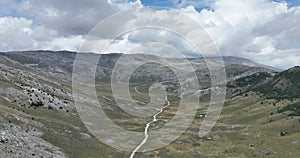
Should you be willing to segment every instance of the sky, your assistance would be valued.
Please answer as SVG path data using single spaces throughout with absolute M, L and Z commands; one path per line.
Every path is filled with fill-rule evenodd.
M 198 23 L 201 28 L 189 27 L 181 27 L 185 32 L 184 36 L 190 34 L 198 29 L 204 29 L 213 41 L 223 56 L 235 56 L 247 58 L 259 63 L 279 68 L 284 69 L 300 64 L 300 0 L 240 0 L 88 0 L 86 1 L 78 0 L 0 0 L 0 51 L 46 50 L 61 50 L 78 51 L 82 42 L 86 40 L 89 33 L 93 28 L 103 20 L 108 18 L 115 14 L 137 8 L 147 8 L 142 12 L 138 12 L 121 19 L 116 19 L 111 23 L 115 23 L 111 29 L 111 33 L 119 28 L 118 24 L 122 22 L 126 27 L 131 28 L 142 24 L 159 23 L 168 24 L 176 21 L 180 15 L 173 11 L 180 11 L 187 15 Z M 164 43 L 181 47 L 180 51 L 187 56 L 190 57 L 197 54 L 186 43 L 165 30 L 136 30 L 117 38 L 110 35 L 110 31 L 97 42 L 109 41 L 116 39 L 114 43 L 109 47 L 108 52 L 118 52 L 127 53 L 129 47 L 143 45 L 144 47 L 137 50 L 139 52 L 145 52 L 149 51 L 149 45 L 147 48 L 147 42 L 159 39 L 157 42 Z M 155 49 L 151 49 L 156 55 L 165 56 L 170 54 L 166 48 L 156 45 Z M 97 47 L 93 47 L 90 51 L 98 53 Z M 178 26 L 180 29 L 180 22 Z

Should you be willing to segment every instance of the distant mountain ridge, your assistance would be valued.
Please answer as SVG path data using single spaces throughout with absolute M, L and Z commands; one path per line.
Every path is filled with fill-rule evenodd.
M 74 61 L 77 53 L 68 51 L 49 51 L 43 50 L 41 51 L 28 51 L 8 52 L 4 52 L 0 53 L 0 56 L 5 56 L 24 65 L 26 65 L 44 73 L 60 78 L 64 79 L 71 80 Z M 106 81 L 110 80 L 109 76 L 110 76 L 113 68 L 118 59 L 123 55 L 128 58 L 128 64 L 134 64 L 134 60 L 145 60 L 149 58 L 163 58 L 155 56 L 140 54 L 125 54 L 114 53 L 110 54 L 102 54 L 97 67 L 96 79 L 100 81 Z M 239 73 L 251 74 L 256 72 L 267 71 L 279 71 L 275 68 L 274 68 L 259 64 L 248 59 L 230 56 L 224 56 L 223 61 L 226 67 L 228 77 L 234 77 L 231 75 L 241 74 Z M 132 75 L 132 79 L 136 82 L 145 82 L 143 81 L 151 82 L 174 79 L 174 75 L 172 71 L 166 67 L 162 69 L 157 69 L 158 65 L 152 64 L 146 64 L 137 69 L 135 73 Z M 201 79 L 209 74 L 204 58 L 188 58 L 187 60 L 191 63 L 196 71 L 197 76 Z M 182 62 L 186 59 L 175 58 L 171 58 L 166 60 L 176 64 Z M 210 57 L 206 59 L 217 64 L 219 63 L 219 58 Z M 98 57 L 101 55 L 90 53 L 86 53 L 87 56 L 93 56 Z M 184 73 L 184 69 L 180 70 L 180 67 L 176 67 L 179 71 Z M 152 76 L 149 79 L 149 74 Z

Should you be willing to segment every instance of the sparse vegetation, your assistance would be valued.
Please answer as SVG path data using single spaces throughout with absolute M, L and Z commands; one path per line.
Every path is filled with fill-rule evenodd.
M 171 144 L 151 152 L 140 153 L 136 156 L 145 157 L 243 157 L 292 157 L 300 154 L 298 146 L 300 127 L 299 97 L 297 98 L 299 92 L 297 71 L 290 70 L 283 73 L 278 73 L 274 76 L 268 72 L 261 72 L 229 82 L 228 91 L 237 97 L 228 96 L 220 118 L 215 126 L 206 137 L 198 138 L 199 126 L 207 116 L 207 102 L 202 102 L 193 121 L 185 132 Z M 28 140 L 36 137 L 60 149 L 56 151 L 62 151 L 71 157 L 99 157 L 99 155 L 108 155 L 112 157 L 128 157 L 129 153 L 116 150 L 100 142 L 87 130 L 74 109 L 70 93 L 71 85 L 68 81 L 61 80 L 57 78 L 53 79 L 37 72 L 33 69 L 13 64 L 14 70 L 5 72 L 6 76 L 0 75 L 0 85 L 6 89 L 10 88 L 14 90 L 6 96 L 10 101 L 6 102 L 0 96 L 0 117 L 1 129 L 14 132 L 20 132 L 15 130 L 20 128 Z M 107 79 L 98 77 L 96 84 L 97 94 L 102 107 L 107 115 L 114 123 L 123 128 L 132 131 L 143 132 L 145 125 L 150 118 L 137 118 L 126 113 L 116 105 Z M 138 83 L 136 81 L 143 81 L 143 75 L 139 74 L 129 79 L 134 82 L 130 84 L 130 91 L 132 98 L 142 103 L 149 103 L 149 88 L 153 81 L 161 80 L 154 75 L 147 74 L 147 81 Z M 157 117 L 159 121 L 150 126 L 150 130 L 156 130 L 162 127 L 178 113 L 178 105 L 180 101 L 177 94 L 172 92 L 179 86 L 171 82 L 173 87 L 168 88 L 169 96 L 172 105 Z M 98 64 L 105 67 L 104 74 L 111 73 L 111 65 L 116 61 L 108 55 Z M 25 157 L 40 157 L 42 150 L 32 150 L 40 145 L 30 145 L 31 151 L 26 148 Z M 228 75 L 238 75 L 245 71 L 235 64 L 234 68 L 227 67 Z M 8 144 L 1 140 L 1 146 L 8 146 L 6 152 L 11 155 L 20 152 L 8 147 L 10 142 L 17 142 L 10 139 Z M 47 70 L 48 66 L 52 64 L 48 62 L 39 70 L 54 73 L 55 69 Z M 207 86 L 208 76 L 204 74 L 204 79 L 199 81 Z M 32 61 L 24 57 L 20 63 L 27 63 L 27 60 Z M 81 132 L 91 137 L 86 138 L 82 137 Z M 16 73 L 18 69 L 23 73 Z M 7 61 L 4 65 L 10 65 Z M 67 71 L 71 71 L 69 66 Z M 39 136 L 39 132 L 44 133 Z M 203 74 L 198 72 L 199 76 Z
M 281 113 L 289 111 L 290 112 L 289 116 L 300 116 L 300 102 L 296 102 L 298 103 L 291 104 L 287 106 L 286 106 L 283 108 L 277 111 L 279 112 L 277 113 Z
M 280 136 L 286 136 L 287 134 L 287 132 L 285 132 L 281 131 L 280 134 Z
M 42 101 L 38 101 L 36 102 L 32 102 L 30 105 L 33 107 L 40 107 L 44 106 L 44 103 Z
M 287 99 L 300 98 L 300 81 L 299 83 L 300 77 L 300 71 L 296 67 L 289 70 L 284 71 L 271 78 L 270 81 L 266 83 L 258 85 L 254 88 L 252 90 L 265 94 L 268 99 L 279 99 L 277 100 L 283 99 Z

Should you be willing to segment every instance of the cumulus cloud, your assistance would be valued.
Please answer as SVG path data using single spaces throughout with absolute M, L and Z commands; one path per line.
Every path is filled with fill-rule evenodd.
M 140 6 L 140 1 L 132 2 L 111 0 L 107 1 L 103 0 L 90 0 L 86 1 L 78 0 L 41 0 L 24 0 L 20 5 L 19 11 L 25 15 L 34 17 L 38 22 L 42 24 L 46 27 L 50 29 L 57 30 L 60 34 L 84 35 L 88 33 L 96 24 L 100 22 L 105 18 L 123 10 L 124 10 Z
M 174 0 L 172 1 L 174 6 L 177 6 L 177 8 L 183 8 L 189 6 L 193 6 L 199 8 L 204 8 L 209 6 L 215 2 L 217 0 L 200 0 L 202 1 L 196 0 Z
M 144 9 L 135 11 L 134 14 L 128 14 L 128 16 L 122 17 L 121 15 L 118 19 L 125 19 L 131 16 L 126 23 L 121 23 L 116 25 L 117 27 L 108 27 L 107 26 L 108 30 L 104 32 L 118 31 L 118 27 L 122 28 L 124 30 L 130 30 L 130 32 L 124 35 L 125 36 L 118 39 L 116 43 L 113 43 L 111 47 L 115 48 L 119 48 L 119 52 L 127 52 L 129 48 L 125 45 L 136 45 L 141 44 L 142 47 L 138 49 L 140 53 L 147 53 L 147 54 L 151 51 L 156 50 L 156 55 L 161 52 L 160 56 L 164 56 L 169 53 L 165 50 L 170 48 L 166 48 L 156 45 L 160 48 L 149 47 L 151 46 L 146 43 L 159 43 L 163 44 L 167 47 L 173 47 L 179 51 L 187 57 L 196 56 L 197 52 L 189 42 L 185 39 L 191 33 L 195 30 L 201 30 L 198 25 L 193 25 L 185 21 L 184 17 L 183 17 L 181 12 L 174 10 L 156 10 L 145 8 Z M 178 57 L 176 54 L 169 57 Z M 112 20 L 115 21 L 121 21 L 119 20 Z
M 118 1 L 114 0 L 106 1 L 92 0 L 88 1 L 74 0 L 66 0 L 62 1 L 58 0 L 23 0 L 18 2 L 14 1 L 4 0 L 0 2 L 0 45 L 1 51 L 24 50 L 49 49 L 52 50 L 77 50 L 87 34 L 95 25 L 105 18 L 123 10 L 139 7 L 141 7 L 141 2 L 139 1 L 132 2 L 126 1 Z
M 34 42 L 30 37 L 33 33 L 33 31 L 31 27 L 32 23 L 33 23 L 32 20 L 28 20 L 24 18 L 3 17 L 2 17 L 0 19 L 0 45 L 3 50 L 16 49 L 25 49 L 29 47 L 33 47 L 34 46 Z
M 211 9 L 204 9 L 198 13 L 192 6 L 187 7 L 183 9 L 187 13 L 204 27 L 216 43 L 223 55 L 228 55 L 246 57 L 258 62 L 280 68 L 287 68 L 300 63 L 299 53 L 300 49 L 299 43 L 300 39 L 300 20 L 300 7 L 293 7 L 289 8 L 287 3 L 283 2 L 279 3 L 268 0 L 254 0 L 248 1 L 226 0 L 220 0 L 211 4 Z
M 48 29 L 44 27 L 39 25 L 35 26 L 32 20 L 21 17 L 0 17 L 0 45 L 1 51 L 25 50 L 46 49 L 59 50 L 63 49 L 68 50 L 74 50 L 78 48 L 83 40 L 83 36 L 74 36 L 74 35 L 66 37 L 59 35 L 57 31 Z
M 21 3 L 21 7 L 19 9 L 20 12 L 25 15 L 34 17 L 35 19 L 46 27 L 50 29 L 56 30 L 60 33 L 65 34 L 84 34 L 88 33 L 91 28 L 100 21 L 106 17 L 115 13 L 118 11 L 117 7 L 114 7 L 106 1 L 92 0 L 87 1 L 77 0 L 42 0 L 44 1 L 38 0 L 26 0 Z
M 298 7 L 288 8 L 287 3 L 280 3 L 263 0 L 255 0 L 247 2 L 232 0 L 220 0 L 211 4 L 211 9 L 204 9 L 198 13 L 192 5 L 182 9 L 185 12 L 192 18 L 201 24 L 215 42 L 223 55 L 228 55 L 246 57 L 259 62 L 277 67 L 284 68 L 288 68 L 288 64 L 283 64 L 288 60 L 282 57 L 277 60 L 279 51 L 288 58 L 294 58 L 292 63 L 295 64 L 295 59 L 299 58 L 295 52 L 299 48 L 298 43 L 300 39 L 299 30 L 299 14 L 296 13 L 300 10 Z M 131 33 L 125 41 L 121 42 L 124 46 L 124 42 L 131 43 L 145 43 L 154 41 L 179 46 L 181 47 L 183 51 L 189 55 L 193 54 L 192 50 L 183 48 L 189 48 L 184 43 L 184 41 L 174 37 L 174 35 L 161 33 L 165 31 L 150 30 L 145 31 L 136 31 Z M 159 10 L 149 10 L 141 13 L 137 13 L 134 18 L 129 23 L 132 25 L 149 24 L 153 23 L 174 24 L 170 21 L 176 20 L 177 13 L 167 14 L 173 11 Z M 188 30 L 186 35 L 200 28 L 192 28 L 188 26 L 183 26 L 178 25 L 177 27 L 182 27 L 183 30 Z M 123 45 L 120 49 L 124 48 Z M 289 54 L 289 48 L 291 52 Z
M 238 0 L 220 0 L 216 1 L 207 1 L 207 5 L 209 5 L 211 9 L 204 9 L 199 12 L 191 5 L 180 9 L 200 24 L 207 32 L 216 44 L 222 55 L 246 57 L 260 63 L 269 65 L 280 68 L 287 68 L 299 63 L 299 55 L 300 47 L 298 43 L 300 40 L 300 24 L 299 17 L 300 7 L 288 7 L 288 4 L 284 2 L 275 2 L 268 0 L 236 1 Z M 165 48 L 160 46 L 156 48 L 146 47 L 145 43 L 153 42 L 153 41 L 181 47 L 180 51 L 184 53 L 188 56 L 192 56 L 197 53 L 187 45 L 185 41 L 163 30 L 137 30 L 130 33 L 127 37 L 113 45 L 114 49 L 119 48 L 119 52 L 128 52 L 126 45 L 143 44 L 138 50 L 145 53 L 150 50 L 161 52 L 161 57 L 166 54 Z M 122 26 L 130 28 L 134 26 L 160 24 L 164 27 L 169 27 L 169 25 L 174 25 L 174 21 L 178 20 L 179 13 L 172 10 L 158 10 L 146 9 L 142 12 L 138 12 L 130 18 L 126 25 Z M 175 27 L 187 31 L 183 35 L 187 37 L 200 29 L 190 26 L 184 26 L 179 23 Z M 185 1 L 185 4 L 191 3 L 191 1 Z
M 300 47 L 299 43 L 300 39 L 300 7 L 294 6 L 290 8 L 286 2 L 276 2 L 269 0 L 253 0 L 249 1 L 235 0 L 206 0 L 202 1 L 188 0 L 176 0 L 172 3 L 182 11 L 199 23 L 207 32 L 216 44 L 222 55 L 228 55 L 246 57 L 258 62 L 280 68 L 286 68 L 300 63 L 299 55 Z M 0 45 L 2 51 L 9 50 L 42 49 L 57 49 L 77 50 L 80 44 L 91 29 L 102 20 L 116 13 L 130 9 L 143 7 L 140 0 L 135 1 L 127 0 L 109 0 L 105 1 L 93 0 L 88 1 L 74 0 L 46 0 L 42 1 L 38 0 L 24 0 L 19 3 L 6 0 L 0 2 L 0 17 Z M 122 37 L 115 37 L 115 32 L 119 30 L 133 28 L 137 26 L 156 24 L 161 24 L 162 27 L 175 27 L 183 31 L 182 35 L 188 37 L 195 36 L 200 27 L 184 25 L 177 20 L 180 14 L 172 9 L 168 10 L 161 9 L 157 10 L 149 9 L 144 7 L 143 11 L 136 12 L 135 14 L 126 14 L 118 19 L 106 25 L 105 31 L 101 34 L 100 39 L 94 41 L 90 48 L 85 49 L 98 52 L 97 42 L 101 45 L 109 43 L 112 39 L 117 38 L 106 52 L 127 52 L 129 48 L 141 45 L 135 52 L 145 53 L 150 47 L 157 54 L 164 56 L 169 49 L 158 45 L 146 44 L 153 41 L 176 46 L 182 52 L 188 56 L 192 56 L 197 53 L 183 40 L 164 30 L 136 30 L 127 34 Z M 24 17 L 4 16 L 15 10 Z M 7 5 L 9 9 L 4 9 L 3 4 Z M 198 10 L 203 7 L 208 9 Z

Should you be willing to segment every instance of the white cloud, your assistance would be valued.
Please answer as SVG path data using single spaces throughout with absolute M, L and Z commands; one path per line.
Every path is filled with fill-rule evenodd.
M 44 42 L 42 46 L 41 45 L 41 49 L 54 50 L 78 50 L 80 46 L 80 45 L 83 41 L 84 40 L 82 36 L 80 35 L 77 36 L 61 37 L 54 38 L 53 40 Z
M 300 45 L 298 44 L 300 40 L 300 7 L 295 7 L 289 8 L 287 3 L 282 2 L 280 3 L 269 0 L 253 0 L 249 1 L 235 0 L 208 0 L 204 1 L 186 0 L 174 1 L 174 4 L 184 12 L 197 21 L 208 33 L 217 45 L 223 55 L 229 55 L 246 57 L 264 64 L 270 65 L 281 68 L 287 68 L 299 63 Z M 141 1 L 130 2 L 127 0 L 111 0 L 105 1 L 93 0 L 89 1 L 73 0 L 62 1 L 58 0 L 51 1 L 25 0 L 17 8 L 15 3 L 10 3 L 6 0 L 2 4 L 10 4 L 10 8 L 15 7 L 27 18 L 4 17 L 0 17 L 0 42 L 1 50 L 58 49 L 77 50 L 83 40 L 85 35 L 99 22 L 105 18 L 117 12 L 135 8 L 142 7 Z M 179 13 L 172 10 L 159 10 L 145 9 L 144 11 L 131 14 L 125 15 L 107 25 L 99 41 L 94 41 L 90 49 L 85 49 L 98 52 L 99 45 L 106 44 L 114 37 L 114 31 L 130 28 L 143 25 L 159 24 L 163 27 L 175 27 L 183 31 L 185 36 L 192 36 L 200 29 L 187 25 L 178 22 Z M 130 48 L 142 44 L 138 51 L 148 50 L 150 45 L 145 44 L 152 40 L 157 42 L 170 44 L 181 48 L 181 51 L 189 55 L 193 55 L 194 53 L 184 40 L 180 40 L 176 37 L 162 30 L 158 31 L 156 30 L 140 31 L 136 30 L 125 37 L 117 39 L 115 43 L 110 47 L 110 51 L 117 52 L 126 52 Z M 157 46 L 157 48 L 151 49 L 157 53 L 167 51 L 161 46 Z M 207 6 L 211 9 L 204 9 L 199 12 L 195 10 L 195 7 Z M 170 26 L 177 22 L 176 26 Z
M 122 3 L 117 3 L 117 1 L 106 1 L 92 0 L 87 2 L 79 0 L 69 0 L 65 1 L 55 0 L 54 1 L 48 0 L 41 1 L 37 0 L 24 0 L 17 4 L 17 3 L 11 1 L 5 0 L 0 2 L 0 8 L 8 7 L 7 11 L 11 11 L 14 9 L 18 10 L 23 17 L 1 16 L 5 10 L 0 11 L 0 45 L 1 51 L 26 50 L 48 49 L 51 50 L 66 50 L 77 51 L 84 39 L 84 36 L 98 23 L 105 18 L 120 11 L 138 7 L 141 7 L 141 1 L 132 2 L 122 1 Z
M 202 7 L 206 7 L 209 6 L 215 2 L 217 0 L 173 0 L 173 5 L 177 7 L 178 8 L 183 8 L 189 6 L 200 7 L 198 8 Z
M 2 49 L 2 50 L 17 49 L 21 49 L 28 48 L 28 46 L 33 46 L 34 41 L 30 38 L 28 37 L 33 34 L 32 33 L 31 25 L 33 24 L 32 20 L 28 20 L 24 18 L 3 17 L 2 17 L 0 19 L 0 45 Z
M 33 16 L 36 21 L 40 23 L 47 28 L 55 30 L 62 34 L 80 35 L 84 35 L 88 33 L 96 24 L 100 22 L 104 19 L 120 11 L 138 7 L 142 6 L 140 1 L 133 2 L 129 2 L 122 0 L 90 0 L 86 1 L 78 0 L 31 0 L 24 0 L 21 4 L 18 10 L 24 15 L 29 16 Z
M 57 30 L 60 34 L 86 34 L 93 26 L 106 17 L 111 15 L 117 12 L 119 8 L 111 6 L 107 1 L 91 0 L 87 1 L 77 0 L 63 0 L 65 1 L 57 0 L 25 0 L 20 4 L 19 10 L 23 15 L 28 16 L 34 17 L 35 20 L 40 23 L 44 26 L 49 29 Z
M 287 68 L 296 64 L 299 60 L 300 45 L 298 44 L 300 40 L 300 7 L 288 8 L 287 3 L 279 3 L 266 0 L 238 1 L 236 0 L 220 0 L 210 4 L 212 10 L 204 9 L 200 12 L 196 11 L 192 5 L 181 9 L 192 18 L 196 20 L 206 30 L 218 47 L 223 55 L 227 55 L 245 57 L 261 63 L 274 66 L 280 68 Z M 187 44 L 183 41 L 170 34 L 162 34 L 164 30 L 159 31 L 155 30 L 148 30 L 146 31 L 134 31 L 129 34 L 128 38 L 126 38 L 113 45 L 115 52 L 127 52 L 126 45 L 129 45 L 141 43 L 145 46 L 138 49 L 140 51 L 144 50 L 146 54 L 150 47 L 146 47 L 145 43 L 154 41 L 173 45 L 181 47 L 183 52 L 189 55 L 194 53 Z M 174 25 L 174 21 L 178 20 L 179 13 L 171 10 L 155 10 L 147 9 L 142 12 L 137 13 L 123 26 L 119 26 L 130 28 L 134 26 L 157 24 L 161 24 L 162 27 L 170 27 L 170 25 Z M 193 35 L 199 29 L 191 26 L 184 26 L 178 22 L 177 28 L 186 31 L 184 36 Z M 162 57 L 166 54 L 163 47 L 160 46 L 156 48 L 152 47 L 151 51 L 162 52 Z
M 114 6 L 117 6 L 121 11 L 125 11 L 131 9 L 139 8 L 143 7 L 141 0 L 137 0 L 132 2 L 133 1 L 123 0 L 108 0 L 108 3 Z
M 253 0 L 249 1 L 233 0 L 219 0 L 211 5 L 212 10 L 203 9 L 199 14 L 191 6 L 184 9 L 183 10 L 200 23 L 207 31 L 216 43 L 223 55 L 229 55 L 246 57 L 264 64 L 270 65 L 281 68 L 287 68 L 299 63 L 300 45 L 298 44 L 300 40 L 300 7 L 296 7 L 288 8 L 287 3 L 279 3 L 268 0 Z
M 60 50 L 63 49 L 70 50 L 74 50 L 78 49 L 79 45 L 83 41 L 83 37 L 78 35 L 79 36 L 70 36 L 66 37 L 59 35 L 56 31 L 44 28 L 43 26 L 34 26 L 33 21 L 22 17 L 19 18 L 15 17 L 0 17 L 0 43 L 1 51 L 25 50 L 44 49 Z

